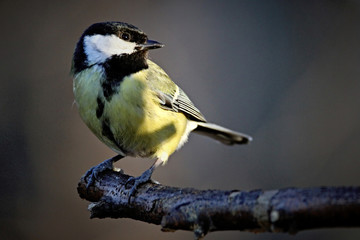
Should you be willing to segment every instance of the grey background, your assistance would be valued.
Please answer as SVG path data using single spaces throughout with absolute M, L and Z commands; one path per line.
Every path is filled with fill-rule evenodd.
M 165 43 L 165 48 L 151 52 L 151 58 L 166 70 L 175 82 L 183 88 L 209 121 L 252 135 L 254 142 L 247 146 L 228 147 L 201 136 L 192 135 L 182 150 L 174 154 L 167 165 L 158 169 L 153 177 L 165 185 L 206 189 L 274 189 L 288 187 L 307 187 L 327 185 L 359 185 L 360 91 L 359 73 L 360 53 L 360 1 L 119 1 L 0 1 L 1 32 L 0 141 L 0 239 L 193 239 L 192 232 L 163 233 L 158 226 L 127 219 L 113 220 L 90 220 L 86 202 L 78 197 L 76 190 L 78 180 L 88 168 L 115 154 L 95 138 L 82 122 L 73 103 L 72 84 L 69 72 L 74 46 L 85 28 L 95 22 L 109 20 L 125 21 L 140 27 L 153 39 Z M 294 236 L 283 234 L 256 234 L 236 231 L 212 233 L 205 239 L 360 239 L 359 229 L 326 229 L 301 232 Z M 116 164 L 130 174 L 138 175 L 152 164 L 150 160 L 127 158 Z

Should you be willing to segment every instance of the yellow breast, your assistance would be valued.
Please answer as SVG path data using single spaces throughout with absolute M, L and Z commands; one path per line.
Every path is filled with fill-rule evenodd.
M 124 78 L 120 85 L 117 94 L 113 95 L 110 101 L 106 100 L 101 93 L 102 89 L 99 79 L 94 72 L 85 74 L 74 81 L 74 91 L 77 102 L 79 106 L 80 114 L 84 121 L 97 137 L 115 151 L 119 150 L 117 145 L 103 135 L 102 121 L 108 121 L 111 131 L 117 143 L 130 155 L 145 157 L 161 158 L 165 161 L 177 148 L 185 132 L 187 121 L 186 117 L 181 113 L 165 110 L 161 108 L 160 103 L 155 91 L 149 86 L 147 78 L 148 70 L 145 70 Z M 96 117 L 97 99 L 100 95 L 104 101 L 104 111 L 100 119 Z

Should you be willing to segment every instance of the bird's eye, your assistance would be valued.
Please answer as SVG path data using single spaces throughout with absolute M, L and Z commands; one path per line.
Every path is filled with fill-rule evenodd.
M 122 39 L 126 41 L 130 41 L 130 34 L 125 32 L 126 33 L 122 33 L 121 35 L 121 39 Z

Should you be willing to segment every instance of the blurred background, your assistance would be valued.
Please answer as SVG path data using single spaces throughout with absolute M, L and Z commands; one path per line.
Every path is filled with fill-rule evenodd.
M 191 232 L 162 233 L 161 227 L 128 219 L 89 219 L 88 202 L 79 198 L 76 189 L 79 178 L 91 167 L 115 154 L 102 144 L 83 124 L 73 103 L 72 82 L 69 73 L 74 47 L 84 29 L 94 22 L 113 20 L 129 22 L 142 29 L 153 39 L 165 43 L 165 48 L 151 52 L 151 58 L 166 70 L 175 82 L 184 89 L 208 120 L 251 135 L 255 139 L 250 145 L 227 147 L 202 136 L 192 135 L 182 150 L 174 154 L 167 165 L 155 171 L 153 178 L 166 185 L 204 189 L 242 190 L 324 186 L 360 185 L 360 78 L 360 1 L 186 1 L 13 1 L 1 0 L 0 5 L 1 17 L 0 100 L 1 113 L 0 122 L 0 239 L 194 239 Z M 235 231 L 210 233 L 206 239 L 360 239 L 360 229 L 324 229 L 301 232 L 294 236 L 283 234 L 257 234 Z M 132 175 L 139 175 L 153 163 L 147 159 L 125 158 L 116 165 Z

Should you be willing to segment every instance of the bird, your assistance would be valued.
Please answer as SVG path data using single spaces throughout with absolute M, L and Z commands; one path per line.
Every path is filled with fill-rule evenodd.
M 210 137 L 226 145 L 245 144 L 253 139 L 249 136 L 206 121 L 203 115 L 180 87 L 176 85 L 162 68 L 148 58 L 148 54 L 150 50 L 162 48 L 164 44 L 149 39 L 143 31 L 131 24 L 115 21 L 93 23 L 84 31 L 77 43 L 74 51 L 71 68 L 71 75 L 73 79 L 73 91 L 77 107 L 81 118 L 98 139 L 114 151 L 116 155 L 91 168 L 85 175 L 90 179 L 87 184 L 89 188 L 103 171 L 110 169 L 114 170 L 114 163 L 124 157 L 129 156 L 155 159 L 154 163 L 138 177 L 130 177 L 126 184 L 134 182 L 128 194 L 133 197 L 139 186 L 151 180 L 151 176 L 157 167 L 166 163 L 170 155 L 183 146 L 191 132 Z

